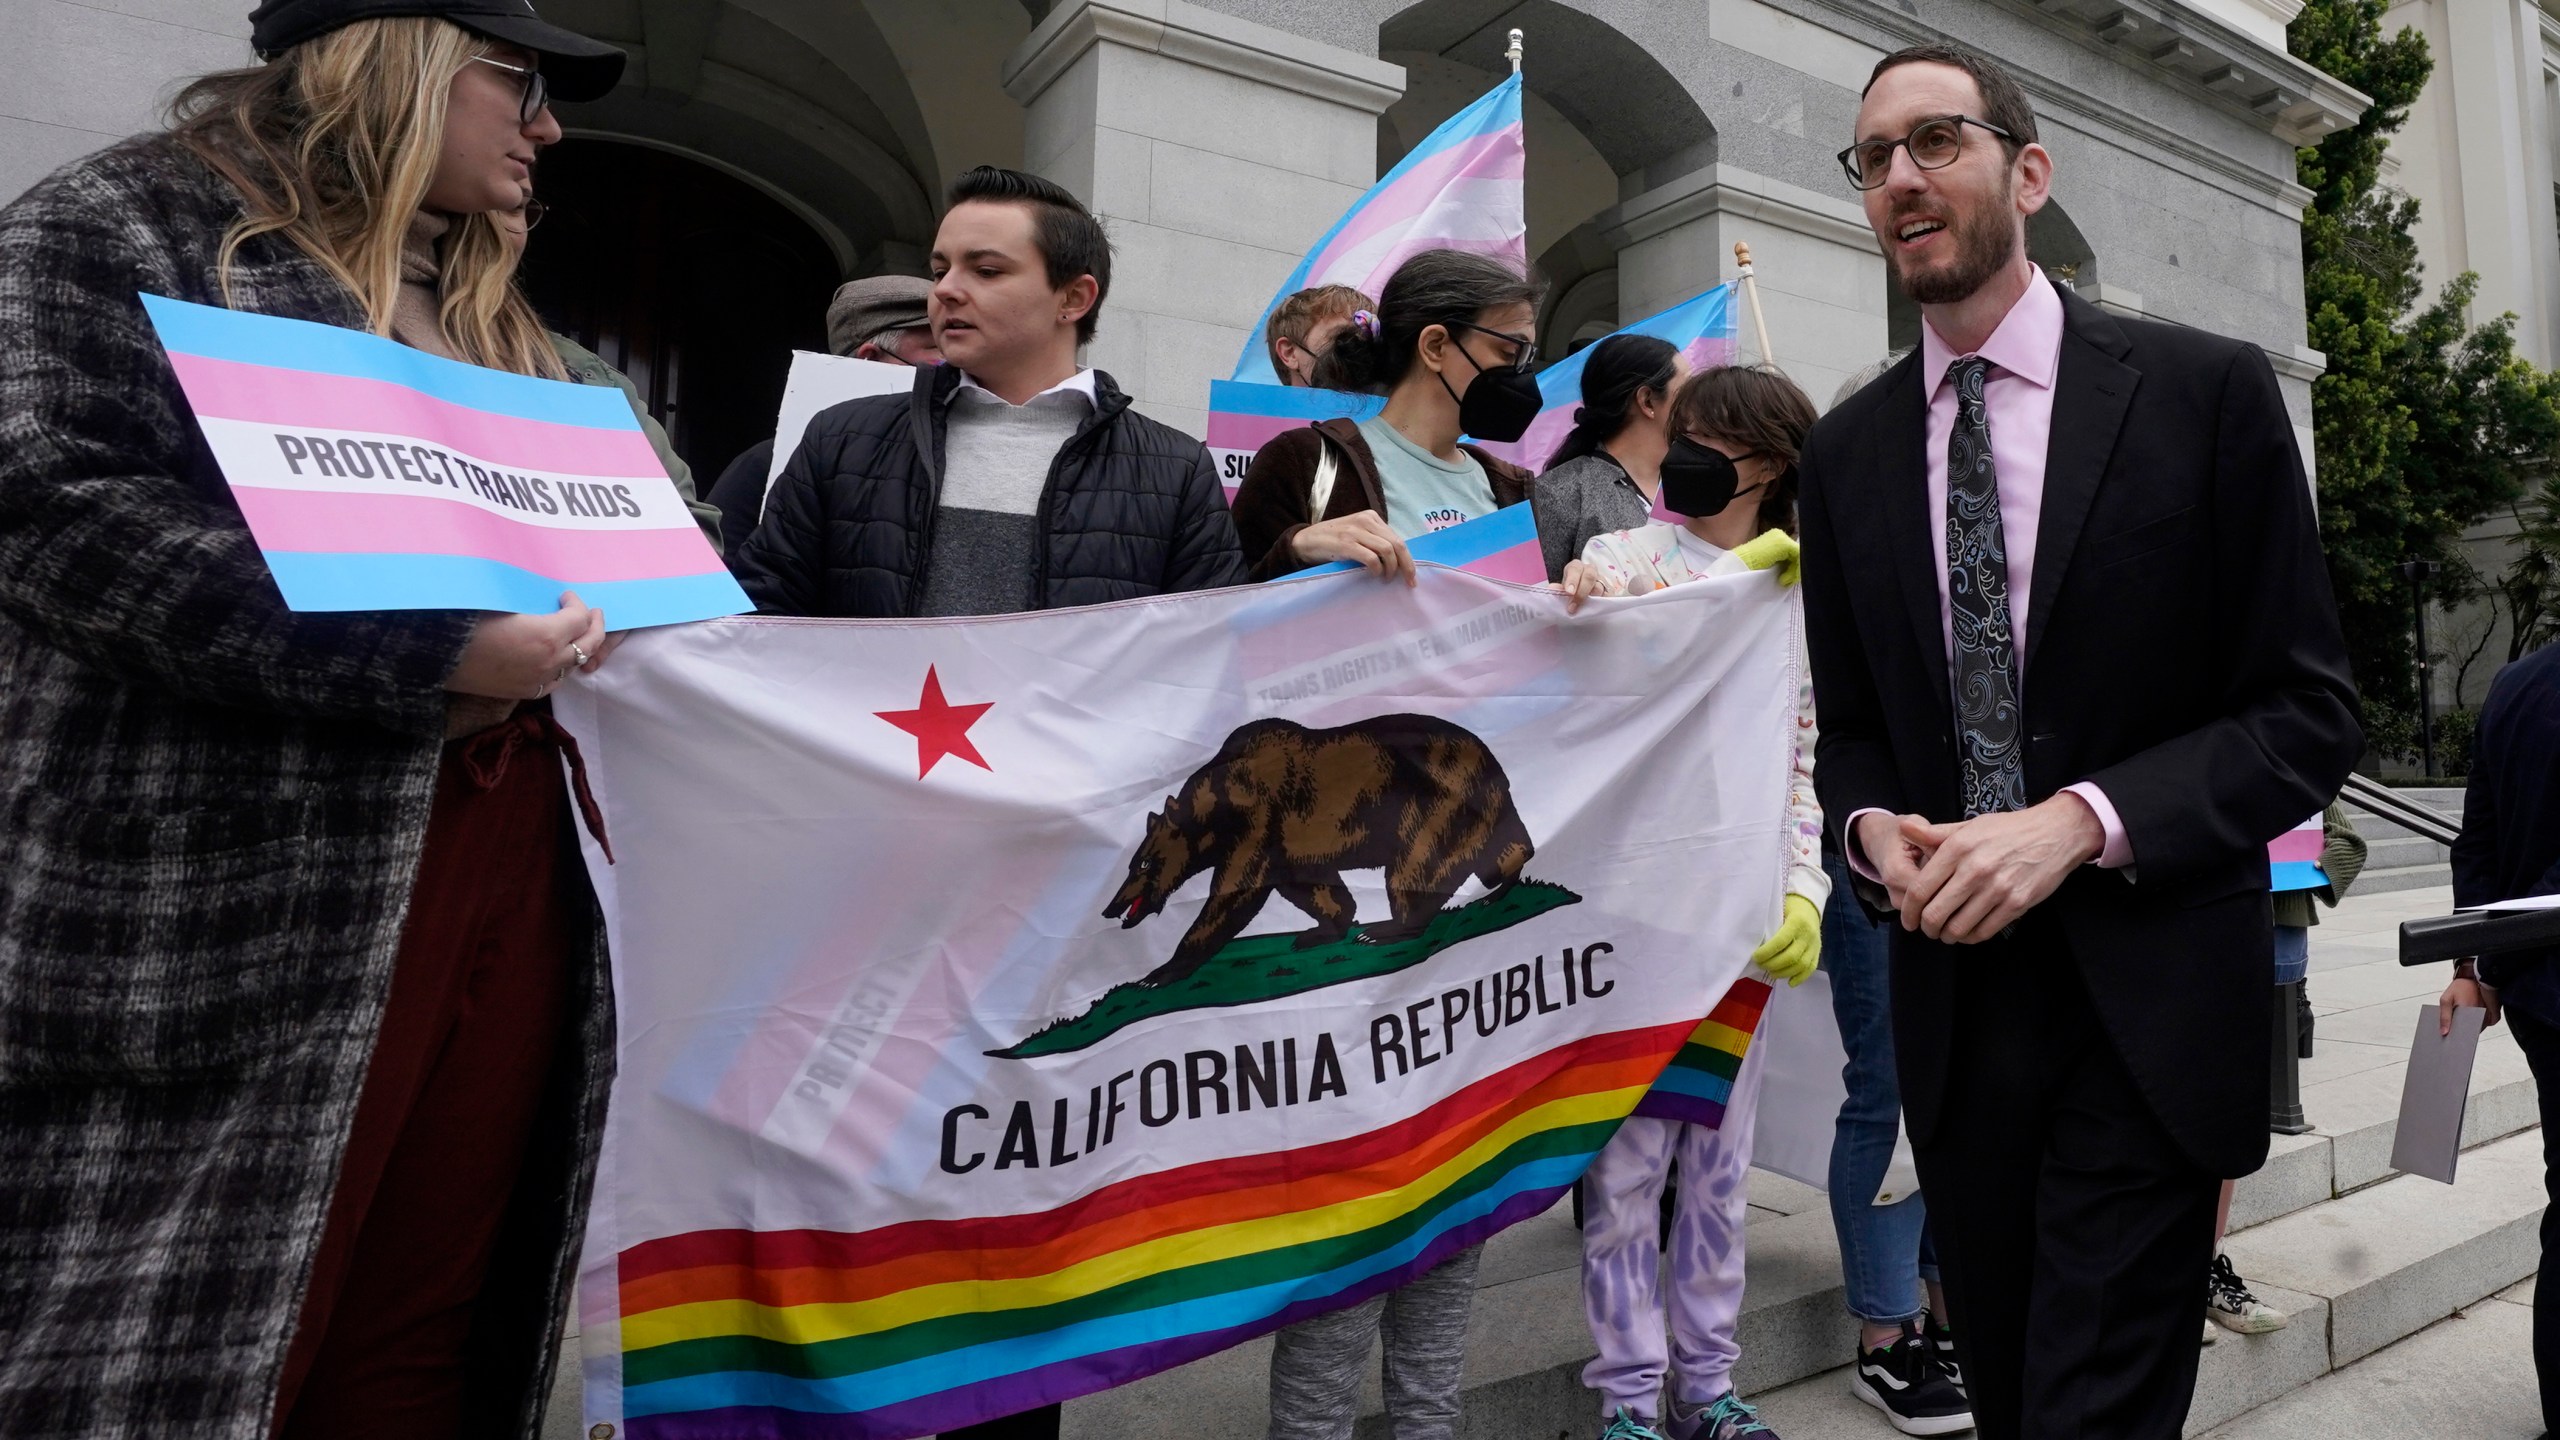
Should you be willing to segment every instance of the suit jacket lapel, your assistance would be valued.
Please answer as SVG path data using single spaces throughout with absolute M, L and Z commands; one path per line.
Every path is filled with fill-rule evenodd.
M 2027 620 L 2026 678 L 2031 678 L 2033 663 L 2081 533 L 2106 470 L 2141 373 L 2120 360 L 2130 347 L 2120 327 L 2104 312 L 2058 285 L 2065 309 L 2065 330 L 2060 349 Z
M 1952 704 L 1945 650 L 1934 527 L 1944 520 L 1931 514 L 1928 481 L 1926 402 L 1920 365 L 1915 352 L 1877 414 L 1877 447 L 1880 455 L 1886 542 L 1903 592 L 1904 606 L 1925 667 L 1935 681 L 1935 694 Z

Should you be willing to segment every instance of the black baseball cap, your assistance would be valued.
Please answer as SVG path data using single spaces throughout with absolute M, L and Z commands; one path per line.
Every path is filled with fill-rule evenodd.
M 383 17 L 424 16 L 441 18 L 487 37 L 517 45 L 538 55 L 551 95 L 566 102 L 600 99 L 618 82 L 627 58 L 623 50 L 541 20 L 529 0 L 262 0 L 250 14 L 252 47 L 264 59 L 356 21 Z

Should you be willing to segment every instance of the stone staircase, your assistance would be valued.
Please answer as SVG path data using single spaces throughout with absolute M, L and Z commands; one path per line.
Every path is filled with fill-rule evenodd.
M 2449 909 L 2449 890 L 2359 886 L 2315 932 L 2310 994 L 2319 1015 L 2317 1057 L 2302 1064 L 2303 1098 L 2314 1132 L 2273 1138 L 2268 1162 L 2236 1187 L 2228 1251 L 2264 1299 L 2295 1316 L 2291 1327 L 2261 1337 L 2226 1336 L 2204 1352 L 2187 1435 L 2208 1431 L 2502 1291 L 2535 1272 L 2543 1197 L 2536 1099 L 2527 1067 L 2504 1026 L 2485 1036 L 2472 1079 L 2458 1185 L 2450 1187 L 2390 1170 L 2402 1071 L 2419 1003 L 2431 1001 L 2445 979 L 2441 967 L 2403 969 L 2395 963 L 2399 921 Z M 1780 1177 L 1754 1173 L 1737 1384 L 1786 1440 L 1882 1440 L 1893 1433 L 1844 1390 L 1855 1327 L 1843 1308 L 1838 1252 L 1825 1196 Z M 1497 1237 L 1488 1247 L 1470 1332 L 1461 1440 L 1585 1440 L 1596 1431 L 1595 1402 L 1578 1377 L 1593 1350 L 1580 1305 L 1578 1238 L 1562 1205 Z M 1064 1440 L 1254 1440 L 1266 1431 L 1267 1338 L 1065 1407 Z M 2442 867 L 2442 853 L 2384 852 L 2408 837 L 2376 834 L 2369 834 L 2381 873 Z M 544 1440 L 581 1436 L 573 1385 L 560 1385 Z M 1387 1440 L 1373 1359 L 1358 1440 Z M 2523 1351 L 2480 1362 L 2531 1368 Z
M 2542 1195 L 2537 1111 L 2529 1071 L 2503 1027 L 2484 1039 L 2472 1082 L 2458 1186 L 2396 1175 L 2389 1167 L 2403 1063 L 2418 1007 L 2442 986 L 2441 968 L 2400 969 L 2391 948 L 2399 919 L 2445 910 L 2450 895 L 2441 891 L 2352 900 L 2316 932 L 2312 996 L 2320 1011 L 2318 1057 L 2303 1064 L 2304 1104 L 2317 1129 L 2300 1137 L 2275 1136 L 2268 1163 L 2237 1186 L 2228 1251 L 2265 1299 L 2297 1317 L 2288 1329 L 2257 1337 L 2226 1336 L 2205 1351 L 2187 1433 L 2195 1436 L 2515 1284 L 2536 1270 Z M 1737 1384 L 1787 1440 L 1886 1437 L 1893 1432 L 1846 1394 L 1844 1370 L 1855 1330 L 1844 1310 L 1836 1242 L 1824 1196 L 1787 1180 L 1755 1172 Z M 1596 1431 L 1595 1402 L 1578 1377 L 1592 1350 L 1580 1303 L 1577 1237 L 1563 1205 L 1498 1237 L 1488 1248 L 1472 1325 L 1460 1436 L 1467 1440 L 1584 1440 Z M 1066 1407 L 1065 1440 L 1189 1440 L 1202 1435 L 1257 1437 L 1266 1429 L 1266 1339 Z M 1373 1372 L 1357 1436 L 1387 1440 Z
M 2436 842 L 2350 804 L 2346 808 L 2351 822 L 2370 847 L 2366 865 L 2353 888 L 2353 894 L 2379 894 L 2451 884 L 2447 849 Z M 2449 822 L 2459 825 L 2464 792 L 2460 786 L 2395 786 L 2397 793 L 2443 814 Z

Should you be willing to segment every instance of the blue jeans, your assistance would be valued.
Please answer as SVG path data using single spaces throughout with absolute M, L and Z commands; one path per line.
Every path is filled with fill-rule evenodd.
M 1843 1074 L 1847 1094 L 1837 1120 L 1828 1176 L 1830 1201 L 1842 1260 L 1847 1308 L 1864 1321 L 1887 1325 L 1918 1317 L 1926 1307 L 1921 1281 L 1939 1278 L 1928 1232 L 1925 1196 L 1914 1194 L 1888 1205 L 1872 1205 L 1890 1163 L 1898 1131 L 1899 1099 L 1891 1025 L 1888 928 L 1870 919 L 1851 892 L 1851 871 L 1840 856 L 1826 848 L 1822 860 L 1834 888 L 1824 914 L 1821 968 L 1830 975 L 1835 1016 L 1847 1056 Z
M 2279 986 L 2290 985 L 2305 978 L 2309 961 L 2308 927 L 2279 925 L 2274 928 L 2275 984 Z

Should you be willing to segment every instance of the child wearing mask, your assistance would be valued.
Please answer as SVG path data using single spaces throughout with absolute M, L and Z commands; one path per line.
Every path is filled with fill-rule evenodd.
M 1584 1178 L 1583 1276 L 1586 1311 L 1598 1351 L 1582 1379 L 1602 1396 L 1602 1440 L 1775 1440 L 1774 1432 L 1730 1386 L 1744 1273 L 1744 1229 L 1754 1107 L 1766 1049 L 1755 1042 L 1745 1049 L 1716 1125 L 1657 1116 L 1641 1104 L 1594 1160 Z M 1784 585 L 1795 581 L 1795 460 L 1816 413 L 1800 389 L 1772 369 L 1723 367 L 1700 371 L 1676 392 L 1654 509 L 1672 520 L 1596 536 L 1566 571 L 1563 586 L 1574 609 L 1589 595 L 1635 595 L 1667 585 L 1775 565 Z M 1780 926 L 1750 957 L 1772 979 L 1799 984 L 1818 964 L 1822 908 L 1831 887 L 1818 853 L 1823 820 L 1812 782 L 1815 721 L 1810 685 L 1799 681 L 1786 832 L 1790 850 Z M 1768 982 L 1747 974 L 1716 1009 L 1716 1020 L 1747 1032 L 1755 1027 Z M 1675 1162 L 1680 1180 L 1671 1233 L 1668 1295 L 1662 1293 L 1658 1203 Z

